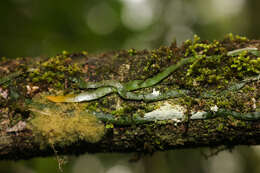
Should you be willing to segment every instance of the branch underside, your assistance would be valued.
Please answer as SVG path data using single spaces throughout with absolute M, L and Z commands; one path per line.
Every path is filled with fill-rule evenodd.
M 75 155 L 82 154 L 85 152 L 91 153 L 118 152 L 126 153 L 133 152 L 150 153 L 156 151 L 164 151 L 174 149 L 182 148 L 211 147 L 222 145 L 226 145 L 230 147 L 238 145 L 258 145 L 260 140 L 260 127 L 259 122 L 244 122 L 236 120 L 234 123 L 232 119 L 225 119 L 218 118 L 211 120 L 193 120 L 189 122 L 189 128 L 186 129 L 186 123 L 178 123 L 178 125 L 174 125 L 174 123 L 160 124 L 145 124 L 137 126 L 127 126 L 123 128 L 115 126 L 113 129 L 109 129 L 108 131 L 99 143 L 87 143 L 83 141 L 79 141 L 71 145 L 62 147 L 58 145 L 54 147 L 58 154 L 64 154 Z M 34 143 L 31 132 L 27 131 L 28 132 L 11 133 L 1 137 L 0 144 L 0 150 L 1 160 L 6 159 L 10 159 L 14 160 L 19 159 L 28 159 L 33 157 L 46 156 L 50 156 L 55 154 L 52 147 L 41 148 L 38 143 Z

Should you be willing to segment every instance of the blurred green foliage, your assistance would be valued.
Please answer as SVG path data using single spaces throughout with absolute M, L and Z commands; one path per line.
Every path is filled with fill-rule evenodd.
M 192 37 L 195 32 L 204 39 L 215 39 L 231 32 L 248 36 L 252 36 L 256 38 L 260 36 L 258 30 L 260 23 L 257 18 L 259 11 L 256 7 L 260 5 L 257 0 L 248 1 L 242 0 L 236 1 L 212 0 L 208 1 L 202 0 L 193 1 L 189 0 L 166 0 L 162 1 L 148 0 L 83 0 L 72 1 L 52 0 L 4 0 L 0 2 L 0 57 L 5 56 L 10 58 L 21 56 L 30 56 L 53 55 L 64 50 L 71 52 L 86 50 L 90 52 L 100 52 L 106 50 L 112 50 L 124 48 L 152 48 L 164 44 L 168 44 L 175 39 L 180 42 Z
M 118 26 L 111 34 L 105 35 L 99 35 L 89 29 L 86 20 L 87 11 L 96 4 L 102 1 L 87 1 L 83 0 L 71 1 L 63 1 L 59 0 L 55 1 L 51 0 L 41 0 L 37 1 L 29 0 L 5 0 L 0 2 L 0 56 L 6 56 L 10 57 L 25 56 L 52 55 L 63 50 L 74 51 L 86 50 L 91 51 L 119 48 L 122 43 L 131 32 L 126 28 L 122 26 Z M 121 4 L 117 1 L 112 0 L 104 2 L 114 9 L 117 15 L 117 20 L 120 20 L 120 14 Z

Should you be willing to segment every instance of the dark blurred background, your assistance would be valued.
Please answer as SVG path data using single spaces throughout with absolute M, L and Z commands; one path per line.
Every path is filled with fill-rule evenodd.
M 221 39 L 226 34 L 231 32 L 256 39 L 260 39 L 260 0 L 138 0 L 77 0 L 72 1 L 60 0 L 1 0 L 0 5 L 0 57 L 13 58 L 23 56 L 52 56 L 62 51 L 75 52 L 85 50 L 91 53 L 96 53 L 108 50 L 115 50 L 127 48 L 148 49 L 155 48 L 161 45 L 168 45 L 175 39 L 178 44 L 187 39 L 191 39 L 195 33 L 203 39 Z M 230 153 L 226 151 L 206 160 L 202 153 L 209 153 L 208 149 L 182 150 L 156 153 L 150 157 L 146 156 L 135 163 L 127 162 L 134 154 L 110 154 L 84 155 L 80 157 L 69 157 L 63 159 L 69 162 L 63 166 L 64 172 L 81 173 L 85 172 L 112 173 L 171 172 L 205 172 L 213 173 L 217 172 L 228 173 L 260 172 L 259 162 L 260 158 L 260 151 L 258 147 L 241 147 Z M 0 162 L 0 173 L 33 173 L 58 172 L 58 165 L 55 158 L 38 158 L 27 161 L 11 162 Z
M 252 38 L 259 38 L 260 34 L 259 30 L 260 26 L 259 13 L 260 1 L 256 0 L 163 0 L 80 0 L 75 1 L 53 0 L 2 0 L 0 3 L 0 56 L 12 57 L 25 56 L 53 55 L 65 50 L 71 52 L 85 50 L 92 52 L 100 52 L 106 50 L 110 50 L 126 48 L 154 48 L 160 45 L 167 45 L 175 39 L 180 43 L 186 39 L 192 38 L 192 35 L 197 34 L 204 39 L 217 39 L 230 32 L 243 35 Z

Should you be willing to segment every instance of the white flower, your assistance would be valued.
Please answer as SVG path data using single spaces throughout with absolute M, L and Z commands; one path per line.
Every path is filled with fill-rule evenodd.
M 157 96 L 161 95 L 160 94 L 160 91 L 156 91 L 153 87 L 153 90 L 152 95 Z
M 217 112 L 218 110 L 218 109 L 217 105 L 214 106 L 209 109 L 214 112 Z

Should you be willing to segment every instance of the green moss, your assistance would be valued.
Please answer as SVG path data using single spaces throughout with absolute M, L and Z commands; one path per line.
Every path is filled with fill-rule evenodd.
M 193 86 L 217 86 L 217 88 L 224 88 L 231 80 L 244 78 L 246 76 L 250 76 L 255 75 L 260 73 L 260 58 L 249 52 L 245 51 L 235 56 L 227 56 L 227 50 L 223 46 L 221 42 L 217 41 L 210 42 L 206 41 L 207 42 L 200 41 L 199 37 L 195 35 L 194 37 L 194 41 L 187 41 L 184 43 L 185 51 L 185 56 L 192 56 L 198 58 L 188 67 L 185 79 L 187 85 L 192 87 Z M 233 41 L 247 41 L 246 37 L 233 36 L 232 34 L 227 37 Z
M 230 40 L 231 41 L 239 41 L 246 42 L 250 40 L 248 38 L 243 36 L 235 35 L 232 33 L 230 33 L 226 35 L 225 38 L 226 39 Z
M 197 58 L 189 67 L 187 71 L 186 76 L 187 85 L 190 86 L 194 86 L 206 84 L 206 83 L 211 84 L 220 84 L 218 83 L 224 84 L 228 82 L 228 79 L 226 79 L 223 73 L 219 71 L 216 67 L 220 67 L 223 62 L 224 56 L 226 52 L 225 48 L 221 46 L 220 42 L 215 40 L 211 43 L 205 42 L 206 43 L 201 42 L 199 37 L 195 35 L 194 37 L 194 41 L 189 41 L 185 42 L 184 47 L 186 47 L 185 54 L 185 56 L 190 56 L 197 57 Z M 229 72 L 229 68 L 225 68 L 221 71 Z
M 43 83 L 48 83 L 49 86 L 53 86 L 56 88 L 64 88 L 65 80 L 67 80 L 69 76 L 75 77 L 76 76 L 81 73 L 81 69 L 77 63 L 72 63 L 72 59 L 71 59 L 66 51 L 62 51 L 64 52 L 60 55 L 56 55 L 58 56 L 51 57 L 46 60 L 42 62 L 38 62 L 37 64 L 37 68 L 32 69 L 34 70 L 29 70 L 30 72 L 28 76 L 28 80 L 35 84 Z
M 219 41 L 214 40 L 212 43 L 205 42 L 205 43 L 200 40 L 200 36 L 199 38 L 196 34 L 193 41 L 186 41 L 184 44 L 185 49 L 186 47 L 185 54 L 184 54 L 187 58 L 187 56 L 191 56 L 198 57 L 199 59 L 199 55 L 207 55 L 216 53 L 220 51 L 224 51 L 225 49 L 220 45 Z
M 241 77 L 245 76 L 249 74 L 259 74 L 260 72 L 260 57 L 254 58 L 253 58 L 249 56 L 247 51 L 244 51 L 237 56 L 233 57 L 231 67 L 233 69 L 236 71 L 238 76 Z
M 129 49 L 128 52 L 129 55 L 132 56 L 136 54 L 138 52 L 134 49 Z
M 117 116 L 121 116 L 126 114 L 126 112 L 125 108 L 119 108 L 119 109 L 112 111 L 111 110 L 111 114 Z
M 111 123 L 109 123 L 105 125 L 106 130 L 107 129 L 114 128 L 114 125 Z

